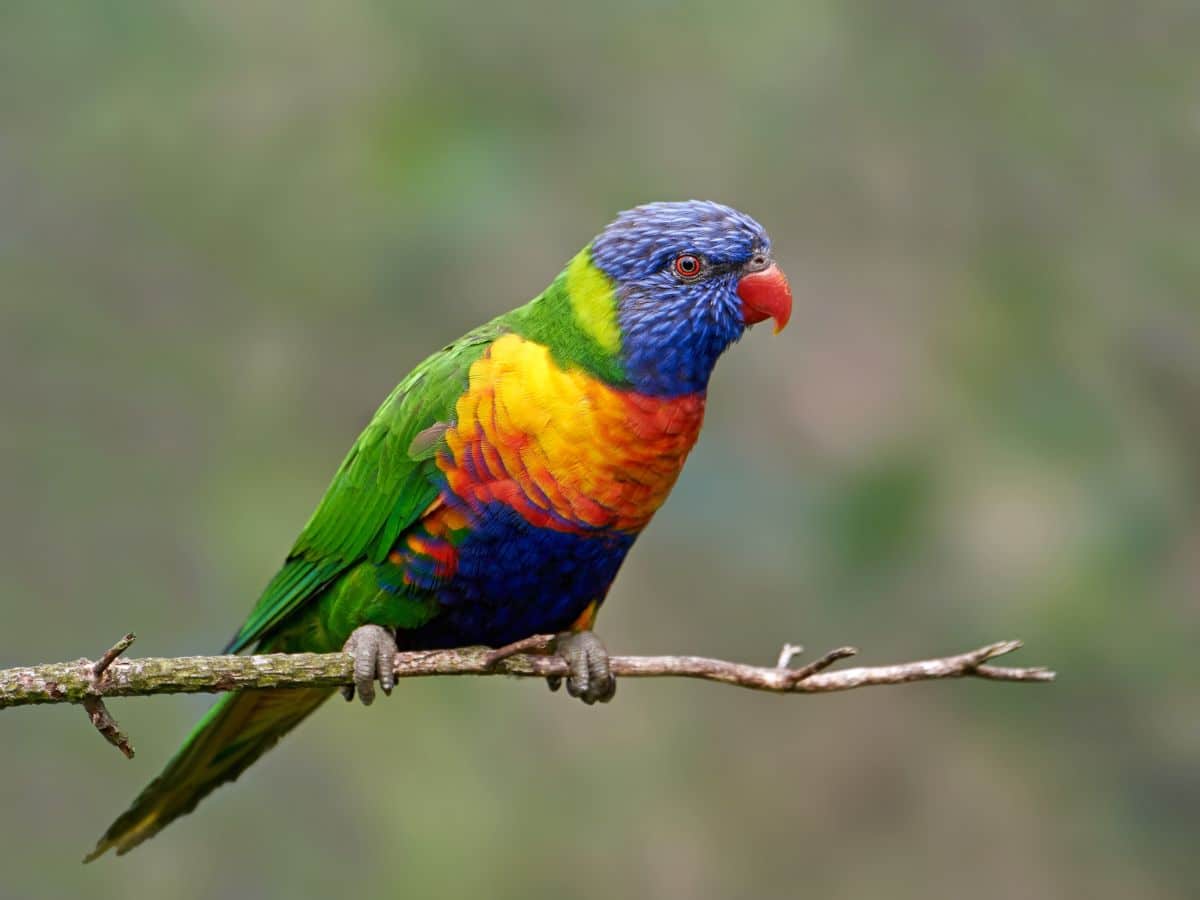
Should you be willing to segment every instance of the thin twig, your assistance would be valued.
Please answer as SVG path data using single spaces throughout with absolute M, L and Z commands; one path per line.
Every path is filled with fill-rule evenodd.
M 81 702 L 92 724 L 108 742 L 119 749 L 127 758 L 132 759 L 135 754 L 133 746 L 105 705 L 102 696 L 106 673 L 121 654 L 130 647 L 137 637 L 131 631 L 103 654 L 100 659 L 90 666 L 89 674 L 90 690 L 83 698 Z
M 846 646 L 830 651 L 814 661 L 798 669 L 791 671 L 790 679 L 794 684 L 806 680 L 830 667 L 841 660 L 857 655 L 859 651 L 855 648 Z
M 129 632 L 103 654 L 93 667 L 93 674 L 98 679 L 102 677 L 104 673 L 119 656 L 133 644 L 136 639 L 136 634 Z
M 534 635 L 490 651 L 486 656 L 485 663 L 488 668 L 492 669 L 500 662 L 519 654 L 528 653 L 543 653 L 553 649 L 556 643 L 556 635 Z
M 118 724 L 107 709 L 103 701 L 97 697 L 87 696 L 82 701 L 83 707 L 93 725 L 108 742 L 119 749 L 129 760 L 135 757 L 135 751 L 128 737 L 120 728 Z
M 776 667 L 782 669 L 790 667 L 790 663 L 794 657 L 804 652 L 804 646 L 797 644 L 785 643 L 781 649 L 777 660 Z

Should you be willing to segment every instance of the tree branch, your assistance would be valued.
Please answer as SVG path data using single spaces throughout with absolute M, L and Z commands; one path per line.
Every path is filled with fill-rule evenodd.
M 132 758 L 133 750 L 102 702 L 105 698 L 167 694 L 306 687 L 339 687 L 352 683 L 353 659 L 345 653 L 119 659 L 135 638 L 130 633 L 97 661 L 86 660 L 0 670 L 0 708 L 63 702 L 81 704 L 104 737 Z M 1056 674 L 1047 668 L 1012 668 L 987 665 L 990 660 L 1021 648 L 1021 641 L 1004 641 L 954 656 L 890 665 L 827 670 L 837 662 L 858 652 L 852 647 L 839 648 L 800 668 L 788 667 L 801 648 L 786 644 L 775 667 L 762 667 L 696 656 L 610 657 L 611 671 L 619 677 L 689 677 L 757 690 L 781 693 L 827 693 L 869 686 L 951 678 L 972 677 L 998 681 L 1050 682 Z M 396 653 L 396 678 L 447 675 L 542 677 L 568 675 L 567 663 L 555 655 L 543 655 L 554 647 L 552 636 L 535 636 L 497 650 L 481 647 Z

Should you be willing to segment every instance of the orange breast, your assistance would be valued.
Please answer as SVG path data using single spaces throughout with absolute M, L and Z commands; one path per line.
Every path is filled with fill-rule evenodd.
M 457 421 L 446 433 L 447 448 L 438 459 L 451 491 L 475 509 L 497 501 L 514 508 L 533 525 L 567 531 L 606 529 L 635 532 L 642 528 L 666 498 L 698 436 L 705 405 L 703 394 L 660 399 L 613 388 L 577 369 L 561 369 L 546 348 L 515 335 L 505 335 L 469 369 L 469 388 L 456 405 Z

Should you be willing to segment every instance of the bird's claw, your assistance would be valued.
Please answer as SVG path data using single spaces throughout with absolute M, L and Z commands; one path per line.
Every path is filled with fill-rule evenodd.
M 564 632 L 557 636 L 556 654 L 567 663 L 569 670 L 566 681 L 568 695 L 582 699 L 588 706 L 598 702 L 608 703 L 614 696 L 616 691 L 616 679 L 610 668 L 608 652 L 598 637 L 592 631 Z M 547 680 L 550 690 L 557 691 L 563 682 L 562 676 L 549 676 Z
M 346 701 L 353 701 L 356 691 L 363 705 L 369 706 L 375 699 L 374 682 L 377 676 L 384 694 L 390 695 L 395 683 L 394 658 L 397 651 L 397 646 L 394 635 L 390 630 L 377 625 L 369 624 L 355 629 L 343 647 L 343 652 L 351 654 L 354 658 L 354 682 L 340 689 Z

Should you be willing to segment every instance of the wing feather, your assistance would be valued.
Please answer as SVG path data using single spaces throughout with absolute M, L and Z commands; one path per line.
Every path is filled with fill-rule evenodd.
M 505 329 L 500 319 L 476 330 L 424 361 L 387 398 L 346 456 L 320 504 L 301 533 L 282 567 L 268 584 L 244 624 L 224 650 L 237 653 L 260 640 L 347 569 L 363 560 L 381 562 L 402 532 L 418 520 L 438 496 L 435 459 L 441 445 L 439 427 L 453 420 L 456 402 L 467 387 L 470 366 Z

